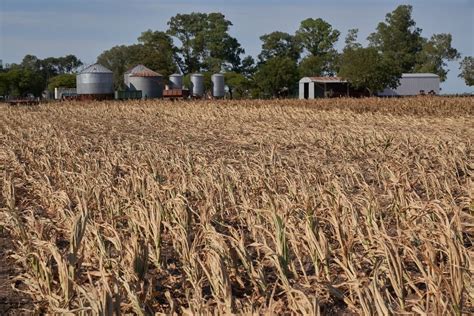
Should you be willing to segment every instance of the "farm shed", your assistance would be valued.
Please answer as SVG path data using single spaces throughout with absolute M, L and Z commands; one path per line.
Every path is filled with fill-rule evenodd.
M 345 80 L 339 77 L 303 77 L 299 82 L 299 99 L 311 99 L 329 97 L 333 97 L 350 96 L 350 90 L 349 83 Z
M 439 94 L 440 90 L 440 79 L 438 75 L 430 73 L 404 73 L 400 79 L 399 86 L 395 89 L 387 88 L 378 94 L 380 96 L 412 96 L 426 94 Z

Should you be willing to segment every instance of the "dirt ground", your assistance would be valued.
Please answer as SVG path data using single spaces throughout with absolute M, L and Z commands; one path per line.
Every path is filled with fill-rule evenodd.
M 28 315 L 29 313 L 25 311 L 31 305 L 31 299 L 25 295 L 13 289 L 12 286 L 14 283 L 13 279 L 18 272 L 12 259 L 9 257 L 12 245 L 10 241 L 10 238 L 6 232 L 0 230 L 0 315 Z

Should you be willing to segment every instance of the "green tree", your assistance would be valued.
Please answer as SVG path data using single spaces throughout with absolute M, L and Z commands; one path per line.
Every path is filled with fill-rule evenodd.
M 329 23 L 320 18 L 316 19 L 309 18 L 302 21 L 299 28 L 296 32 L 296 38 L 301 44 L 302 48 L 309 52 L 313 56 L 318 56 L 323 57 L 329 54 L 333 54 L 335 52 L 334 45 L 339 39 L 340 33 L 338 30 L 333 29 Z
M 41 60 L 35 56 L 33 55 L 28 54 L 26 55 L 25 55 L 20 64 L 20 67 L 28 69 L 34 71 L 40 71 L 41 69 Z
M 10 95 L 11 86 L 11 82 L 10 73 L 8 72 L 4 72 L 0 73 L 0 96 L 4 96 L 3 97 Z
M 74 74 L 62 74 L 51 78 L 48 82 L 48 91 L 53 92 L 55 88 L 59 87 L 70 88 L 75 88 L 76 86 L 76 75 Z
M 285 57 L 274 57 L 269 59 L 264 63 L 260 65 L 258 70 L 255 75 L 255 83 L 259 89 L 263 94 L 264 97 L 279 97 L 285 94 L 285 91 L 290 93 L 293 92 L 295 86 L 298 79 L 298 70 L 296 61 L 289 57 L 283 56 Z
M 445 81 L 448 73 L 446 61 L 452 61 L 460 58 L 460 54 L 456 49 L 451 46 L 452 38 L 451 34 L 435 34 L 428 40 L 424 40 L 423 49 L 418 55 L 417 65 L 415 67 L 414 72 L 421 72 L 434 73 L 440 76 L 440 81 Z
M 59 58 L 59 66 L 58 73 L 61 74 L 69 74 L 77 71 L 77 69 L 83 65 L 82 61 L 79 59 L 74 55 L 67 55 Z
M 255 73 L 257 69 L 254 58 L 252 56 L 248 56 L 243 59 L 240 67 L 239 68 L 237 72 L 241 74 L 247 78 L 251 78 Z
M 326 64 L 324 59 L 318 56 L 314 56 L 310 55 L 302 59 L 298 66 L 299 73 L 300 77 L 306 77 L 319 76 L 323 74 L 325 72 Z
M 176 51 L 177 62 L 180 68 L 183 73 L 190 73 L 204 71 L 219 72 L 224 69 L 231 70 L 237 70 L 241 62 L 240 55 L 244 53 L 239 42 L 229 34 L 229 28 L 233 24 L 220 13 L 194 13 L 189 14 L 179 14 L 171 18 L 168 24 L 168 34 L 179 40 L 181 45 Z
M 334 75 L 336 69 L 337 51 L 334 47 L 335 44 L 339 38 L 340 34 L 338 30 L 333 29 L 329 23 L 320 18 L 316 19 L 309 18 L 300 22 L 300 26 L 295 35 L 296 40 L 307 55 L 300 63 L 299 67 L 300 75 L 305 76 Z
M 29 94 L 32 94 L 36 97 L 40 97 L 44 89 L 43 79 L 38 71 L 36 71 L 33 69 L 20 66 L 15 66 L 10 68 L 8 72 L 4 74 L 0 80 L 4 80 L 4 83 L 0 84 L 1 87 L 2 85 L 5 89 L 4 94 L 16 97 L 25 97 Z
M 229 94 L 231 99 L 239 99 L 247 97 L 251 86 L 251 80 L 244 75 L 240 73 L 234 72 L 227 72 L 224 74 L 225 78 L 225 82 L 229 90 Z
M 137 57 L 140 53 L 141 45 L 132 45 L 128 46 L 124 45 L 119 45 L 105 51 L 98 56 L 97 62 L 104 66 L 113 71 L 113 75 L 114 85 L 116 89 L 124 89 L 124 83 L 123 76 L 126 71 L 133 66 L 135 66 L 135 62 L 137 61 Z
M 350 49 L 361 48 L 362 46 L 361 44 L 357 42 L 359 30 L 356 28 L 354 29 L 349 29 L 347 34 L 345 38 L 345 48 L 343 49 Z
M 414 70 L 417 63 L 417 57 L 423 48 L 423 39 L 421 36 L 421 29 L 416 27 L 416 23 L 412 17 L 412 6 L 408 5 L 400 5 L 392 12 L 387 14 L 385 21 L 378 24 L 376 32 L 372 33 L 368 38 L 370 45 L 378 49 L 383 55 L 385 59 L 389 59 L 393 65 L 399 68 L 399 73 L 410 72 Z
M 472 56 L 467 56 L 461 61 L 460 66 L 461 73 L 459 75 L 459 77 L 464 79 L 467 86 L 474 86 L 474 57 Z
M 83 64 L 76 56 L 72 55 L 67 55 L 63 57 L 49 57 L 40 61 L 39 63 L 42 71 L 47 77 L 52 77 L 56 75 L 63 74 L 72 73 L 76 71 L 79 67 L 83 65 Z
M 0 77 L 0 95 L 8 96 L 23 97 L 31 93 L 37 97 L 41 97 L 43 91 L 46 89 L 49 79 L 60 74 L 70 73 L 77 69 L 82 63 L 78 58 L 73 55 L 68 55 L 64 57 L 49 57 L 42 60 L 35 56 L 27 54 L 19 65 L 13 64 L 8 70 L 4 70 Z
M 262 42 L 262 48 L 261 52 L 258 57 L 261 64 L 262 63 L 272 58 L 281 57 L 286 57 L 296 62 L 300 57 L 301 51 L 301 47 L 296 37 L 284 32 L 277 31 L 261 36 L 260 39 Z
M 138 39 L 139 43 L 143 44 L 143 49 L 141 49 L 139 58 L 144 65 L 150 68 L 158 71 L 165 76 L 168 76 L 177 71 L 177 67 L 175 61 L 175 55 L 177 51 L 173 44 L 172 38 L 164 32 L 148 30 L 141 34 L 141 35 Z
M 341 57 L 340 66 L 338 75 L 348 80 L 353 87 L 360 89 L 367 89 L 371 95 L 383 90 L 384 88 L 389 87 L 395 88 L 399 82 L 400 74 L 393 65 L 391 59 L 385 59 L 383 55 L 374 47 L 364 48 L 360 47 L 345 49 Z

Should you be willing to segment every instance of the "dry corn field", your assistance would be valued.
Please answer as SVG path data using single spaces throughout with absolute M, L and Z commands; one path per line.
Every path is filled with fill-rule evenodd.
M 133 314 L 332 314 L 425 314 L 438 315 L 474 313 L 474 233 L 473 174 L 474 101 L 468 98 L 425 98 L 403 99 L 340 99 L 313 101 L 279 101 L 125 102 L 61 103 L 31 107 L 0 107 L 0 228 L 8 261 L 15 265 L 5 277 L 12 294 L 27 297 L 29 302 L 9 313 L 68 313 L 92 315 Z

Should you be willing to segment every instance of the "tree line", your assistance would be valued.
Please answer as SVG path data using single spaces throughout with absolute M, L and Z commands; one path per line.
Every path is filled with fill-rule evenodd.
M 447 77 L 447 62 L 460 59 L 461 55 L 452 45 L 452 35 L 447 33 L 435 34 L 428 38 L 423 37 L 412 16 L 412 5 L 401 5 L 387 15 L 368 38 L 368 44 L 364 47 L 358 40 L 358 29 L 350 29 L 346 35 L 344 48 L 339 52 L 335 47 L 342 33 L 320 18 L 303 20 L 294 34 L 278 31 L 261 35 L 262 49 L 256 59 L 251 56 L 245 56 L 245 51 L 237 39 L 228 33 L 233 24 L 221 13 L 201 13 L 177 14 L 168 21 L 166 31 L 148 30 L 141 34 L 134 45 L 121 45 L 110 48 L 99 55 L 97 61 L 114 72 L 114 82 L 116 89 L 123 89 L 123 73 L 135 64 L 142 64 L 166 76 L 178 72 L 185 74 L 185 82 L 189 82 L 189 75 L 198 72 L 205 74 L 205 85 L 210 87 L 211 73 L 223 72 L 232 98 L 256 98 L 279 97 L 296 93 L 298 79 L 304 76 L 340 76 L 348 80 L 355 88 L 368 90 L 371 95 L 385 88 L 397 86 L 402 73 L 419 72 L 436 73 L 443 82 Z M 32 93 L 37 95 L 46 88 L 56 85 L 73 86 L 72 73 L 83 63 L 72 54 L 64 57 L 41 60 L 28 54 L 21 63 L 0 74 L 0 95 Z M 474 85 L 473 56 L 467 56 L 460 63 L 461 75 L 467 85 Z
M 20 64 L 12 64 L 6 69 L 0 69 L 0 96 L 26 96 L 31 94 L 39 98 L 46 89 L 51 91 L 56 87 L 60 86 L 69 87 L 75 87 L 75 71 L 84 64 L 74 55 L 69 55 L 62 57 L 49 57 L 44 59 L 40 59 L 33 55 L 26 55 Z

